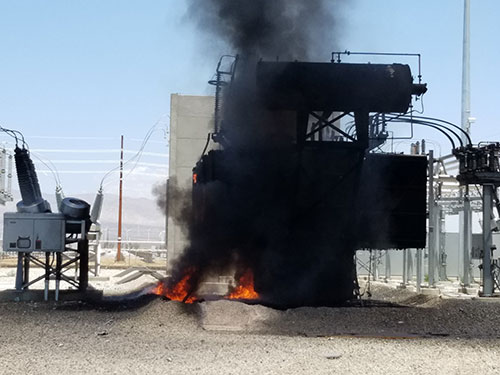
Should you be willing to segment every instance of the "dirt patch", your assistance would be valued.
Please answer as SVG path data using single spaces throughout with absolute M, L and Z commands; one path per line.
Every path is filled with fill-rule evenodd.
M 439 369 L 440 373 L 469 373 L 496 374 L 499 370 L 498 361 L 500 302 L 489 300 L 460 300 L 434 299 L 435 304 L 408 298 L 405 291 L 405 299 L 410 305 L 380 306 L 375 303 L 359 306 L 328 308 L 305 307 L 286 310 L 277 310 L 264 306 L 224 300 L 198 303 L 187 305 L 146 295 L 136 300 L 96 302 L 0 303 L 2 374 L 113 374 L 164 374 L 168 373 L 185 374 L 256 374 L 269 373 L 292 374 L 324 374 L 337 373 L 364 374 L 431 373 Z

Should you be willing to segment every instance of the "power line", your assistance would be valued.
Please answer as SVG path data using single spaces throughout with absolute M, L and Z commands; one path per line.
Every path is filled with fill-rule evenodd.
M 61 170 L 57 172 L 61 175 L 64 174 L 102 174 L 110 172 L 111 171 L 103 170 Z M 135 175 L 139 175 L 157 177 L 164 177 L 164 178 L 168 177 L 168 174 L 155 173 L 151 173 L 135 171 L 132 173 Z M 36 171 L 38 172 L 43 173 L 51 173 L 51 169 L 40 169 Z M 119 173 L 119 171 L 113 171 L 110 173 Z M 129 172 L 132 170 L 124 170 L 124 172 Z
M 33 151 L 40 153 L 98 153 L 120 153 L 121 149 L 34 149 Z M 143 156 L 144 155 L 149 156 L 154 156 L 168 158 L 169 154 L 165 153 L 143 152 L 139 149 L 140 150 L 124 150 L 124 154 L 136 154 L 141 152 Z
M 92 159 L 79 159 L 77 160 L 70 159 L 66 160 L 52 160 L 50 164 L 108 164 L 113 164 L 119 163 L 119 159 L 104 159 L 100 160 Z M 160 168 L 166 168 L 169 166 L 165 163 L 156 163 L 142 162 L 138 162 L 137 165 L 140 166 Z
M 156 122 L 148 131 L 145 136 L 143 142 L 140 147 L 136 154 L 126 161 L 123 165 L 124 166 L 131 162 L 136 161 L 135 165 L 134 165 L 130 171 L 125 177 L 126 177 L 136 168 L 137 164 L 141 157 L 144 153 L 144 149 L 150 138 L 152 134 L 156 131 L 158 126 L 166 115 L 162 115 Z M 100 189 L 102 189 L 105 180 L 111 173 L 119 168 L 123 168 L 121 162 L 120 165 L 112 169 L 104 175 L 101 181 L 100 185 Z M 123 147 L 123 136 L 122 139 L 122 143 L 120 151 L 123 157 L 124 150 Z

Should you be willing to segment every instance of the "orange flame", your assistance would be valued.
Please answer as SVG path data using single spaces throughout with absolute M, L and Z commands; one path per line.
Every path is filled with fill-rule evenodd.
M 178 301 L 186 303 L 191 304 L 197 300 L 194 296 L 189 296 L 186 300 L 186 296 L 188 295 L 190 284 L 189 286 L 189 281 L 195 271 L 192 267 L 186 271 L 186 272 L 182 279 L 176 284 L 172 287 L 170 287 L 164 282 L 160 281 L 153 290 L 153 294 L 154 294 L 166 297 L 171 300 Z
M 230 299 L 248 299 L 246 300 L 257 299 L 260 295 L 255 291 L 254 286 L 254 276 L 252 270 L 248 269 L 239 279 L 239 284 L 227 298 Z

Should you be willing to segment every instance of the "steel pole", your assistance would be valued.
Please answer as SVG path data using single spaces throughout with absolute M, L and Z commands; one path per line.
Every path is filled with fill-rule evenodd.
M 464 14 L 463 37 L 463 52 L 462 75 L 462 106 L 461 127 L 470 135 L 470 117 L 471 113 L 470 102 L 470 0 L 464 0 Z M 467 141 L 465 135 L 462 133 L 462 140 L 466 143 Z
M 24 274 L 23 270 L 24 260 L 25 253 L 21 252 L 18 252 L 16 279 L 15 286 L 17 291 L 21 291 L 23 290 L 24 278 Z
M 420 294 L 421 289 L 422 277 L 422 249 L 416 249 L 416 263 L 417 261 L 416 270 L 416 274 L 417 272 L 416 279 L 416 292 Z
M 467 184 L 463 189 L 463 211 L 461 212 L 460 223 L 461 224 L 460 231 L 460 242 L 462 257 L 463 257 L 462 286 L 464 288 L 470 287 L 470 254 L 472 234 L 472 213 L 470 204 L 469 191 L 469 187 Z
M 430 287 L 435 287 L 435 250 L 436 242 L 435 238 L 436 234 L 435 231 L 435 227 L 436 219 L 435 221 L 434 188 L 434 167 L 433 169 L 434 161 L 433 150 L 429 150 L 428 171 L 429 176 L 428 180 L 428 224 L 428 282 Z
M 405 249 L 403 251 L 403 266 L 402 285 L 405 286 L 407 285 L 407 263 L 408 251 L 409 250 Z
M 391 277 L 391 272 L 390 255 L 389 250 L 386 250 L 385 257 L 385 282 L 388 282 Z
M 407 262 L 407 283 L 409 283 L 413 281 L 414 271 L 413 254 L 413 250 L 412 249 L 408 249 Z
M 437 220 L 436 231 L 436 237 L 437 243 L 436 247 L 439 255 L 438 260 L 438 268 L 439 280 L 442 281 L 447 280 L 446 260 L 447 257 L 445 247 L 443 241 L 443 212 L 442 208 L 438 203 L 437 208 L 437 212 L 436 216 Z
M 470 0 L 464 0 L 463 40 L 462 82 L 461 125 L 462 129 L 468 134 L 470 134 L 470 119 L 471 115 L 470 94 Z M 464 289 L 470 286 L 470 278 L 469 274 L 470 262 L 470 252 L 472 240 L 472 215 L 469 197 L 469 187 L 465 186 L 465 191 L 462 191 L 463 197 L 463 210 L 460 214 L 459 221 L 460 245 L 463 258 L 463 266 L 462 285 Z M 466 136 L 462 133 L 461 137 L 465 145 L 468 142 Z
M 492 211 L 494 187 L 492 184 L 485 184 L 483 187 L 483 265 L 482 263 L 483 271 L 483 296 L 491 296 L 493 293 L 493 282 L 491 268 L 492 233 L 491 228 Z
M 122 204 L 123 182 L 123 157 L 124 149 L 123 145 L 124 145 L 123 135 L 121 135 L 121 147 L 120 162 L 119 197 L 119 201 L 118 224 L 118 239 L 117 250 L 116 261 L 121 261 L 121 252 L 122 230 Z

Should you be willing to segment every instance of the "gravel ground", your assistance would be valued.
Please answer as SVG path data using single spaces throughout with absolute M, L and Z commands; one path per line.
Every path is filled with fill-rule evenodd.
M 262 306 L 222 300 L 185 305 L 150 296 L 127 302 L 99 303 L 68 302 L 64 303 L 0 303 L 0 374 L 58 374 L 62 373 L 85 374 L 193 374 L 333 374 L 496 374 L 500 372 L 498 357 L 500 338 L 500 300 L 441 299 L 375 285 L 372 297 L 379 302 L 367 301 L 363 307 L 321 308 L 306 307 L 281 311 Z

